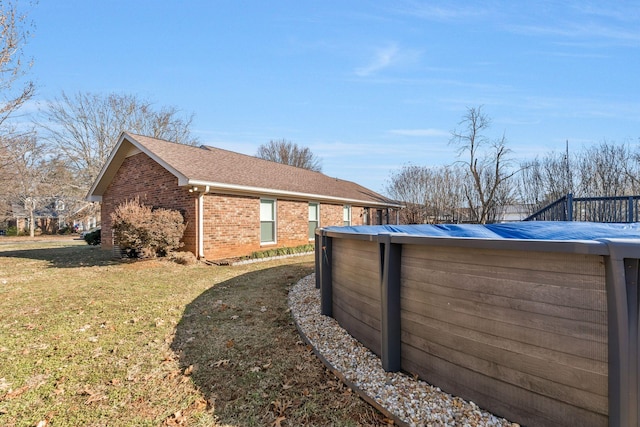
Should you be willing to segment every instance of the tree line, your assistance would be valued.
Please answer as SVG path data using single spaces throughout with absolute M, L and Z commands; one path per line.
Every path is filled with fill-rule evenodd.
M 3 130 L 2 143 L 3 160 L 0 171 L 0 206 L 6 217 L 15 214 L 16 206 L 23 208 L 33 225 L 37 211 L 52 211 L 72 213 L 83 207 L 90 207 L 85 200 L 88 190 L 104 166 L 122 130 L 186 144 L 196 144 L 198 140 L 192 134 L 190 128 L 193 116 L 183 115 L 175 107 L 156 108 L 152 102 L 132 95 L 111 93 L 104 95 L 80 92 L 72 96 L 62 93 L 61 97 L 46 103 L 33 121 L 9 132 Z
M 387 183 L 386 192 L 389 196 L 406 204 L 406 208 L 401 212 L 401 222 L 410 224 L 454 222 L 489 223 L 500 220 L 508 208 L 516 207 L 529 215 L 568 194 L 578 197 L 640 195 L 640 150 L 629 141 L 619 143 L 605 140 L 596 145 L 573 152 L 569 152 L 568 142 L 564 151 L 552 151 L 534 159 L 517 163 L 513 160 L 505 135 L 493 140 L 486 135 L 492 120 L 480 107 L 469 107 L 455 130 L 451 132 L 450 144 L 457 149 L 458 161 L 449 165 L 433 167 L 413 165 L 407 165 L 392 173 Z

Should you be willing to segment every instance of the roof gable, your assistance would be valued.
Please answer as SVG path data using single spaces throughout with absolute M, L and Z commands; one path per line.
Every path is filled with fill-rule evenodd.
M 123 132 L 103 169 L 88 193 L 89 200 L 99 200 L 127 156 L 143 152 L 179 179 L 177 185 L 209 187 L 210 191 L 222 191 L 276 196 L 283 195 L 318 200 L 333 200 L 348 203 L 361 203 L 365 205 L 398 207 L 397 203 L 373 191 L 352 182 L 330 177 L 324 174 L 218 148 L 205 146 L 198 147 L 175 143 L 149 137 Z

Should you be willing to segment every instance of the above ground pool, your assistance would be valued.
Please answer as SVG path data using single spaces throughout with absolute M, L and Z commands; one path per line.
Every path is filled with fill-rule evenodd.
M 486 225 L 403 225 L 332 227 L 316 230 L 316 279 L 322 295 L 321 313 L 334 317 L 344 329 L 379 356 L 386 371 L 405 371 L 421 378 L 444 391 L 472 401 L 487 410 L 524 425 L 557 426 L 638 425 L 638 370 L 640 227 L 637 223 L 613 224 L 570 222 L 524 222 Z

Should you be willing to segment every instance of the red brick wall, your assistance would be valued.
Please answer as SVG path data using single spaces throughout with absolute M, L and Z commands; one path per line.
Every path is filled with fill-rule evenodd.
M 327 204 L 321 203 L 320 210 L 320 226 L 322 227 L 333 226 L 343 226 L 343 205 L 337 205 Z
M 204 198 L 204 238 L 205 242 L 204 249 L 205 258 L 212 260 L 247 255 L 254 251 L 260 250 L 260 206 L 259 197 L 238 196 L 214 194 L 206 194 Z
M 290 201 L 279 199 L 277 202 L 277 217 L 276 221 L 277 229 L 276 234 L 278 246 L 291 247 L 308 244 L 309 240 L 308 234 L 309 202 Z
M 320 209 L 320 223 L 321 227 L 332 226 L 344 226 L 343 204 L 335 205 L 322 203 Z M 364 225 L 364 219 L 365 221 L 364 212 L 365 208 L 351 205 L 351 225 Z
M 351 209 L 351 225 L 364 225 L 365 216 L 364 213 L 365 209 L 362 207 L 352 206 Z
M 142 153 L 126 158 L 103 195 L 101 209 L 102 248 L 112 249 L 112 241 L 111 214 L 120 203 L 138 197 L 143 204 L 163 208 L 180 210 L 185 217 L 187 224 L 183 240 L 185 245 L 182 249 L 196 253 L 196 232 L 197 220 L 196 216 L 197 202 L 197 194 L 189 193 L 186 188 L 178 187 L 177 178 L 145 154 Z

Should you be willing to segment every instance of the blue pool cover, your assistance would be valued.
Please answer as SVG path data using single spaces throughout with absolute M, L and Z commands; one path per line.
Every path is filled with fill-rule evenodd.
M 640 239 L 640 223 L 610 223 L 539 221 L 522 222 L 491 224 L 484 225 L 476 224 L 395 225 L 326 227 L 325 230 L 338 232 L 373 235 L 391 233 L 401 233 L 407 235 L 434 237 L 454 237 L 500 239 L 564 240 L 589 240 L 621 238 L 626 239 Z

